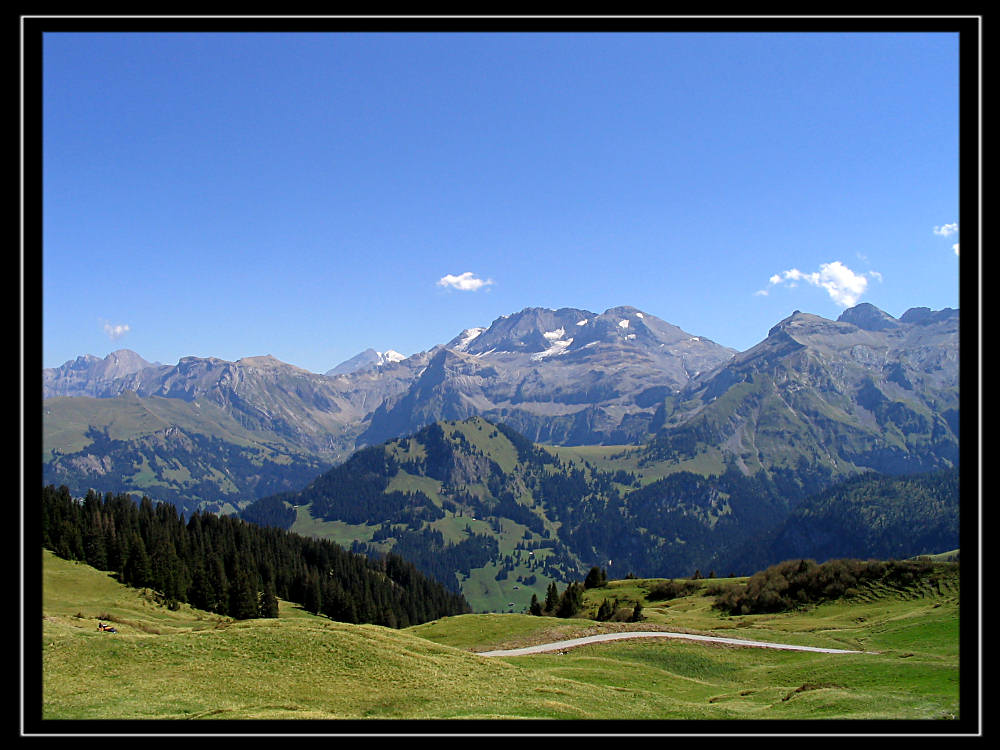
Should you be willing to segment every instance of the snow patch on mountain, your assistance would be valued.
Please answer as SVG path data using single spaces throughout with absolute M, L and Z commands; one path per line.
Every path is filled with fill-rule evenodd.
M 475 327 L 473 328 L 465 329 L 457 338 L 456 342 L 452 344 L 451 348 L 457 351 L 466 351 L 470 343 L 487 329 L 484 327 Z
M 538 361 L 547 357 L 564 353 L 572 343 L 574 339 L 570 338 L 571 339 L 558 340 L 554 340 L 551 346 L 545 350 L 532 355 L 531 358 L 534 361 Z M 548 337 L 548 333 L 544 335 Z

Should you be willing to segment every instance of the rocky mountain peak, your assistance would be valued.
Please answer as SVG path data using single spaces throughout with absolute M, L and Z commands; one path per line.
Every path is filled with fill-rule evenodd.
M 959 310 L 951 308 L 944 308 L 941 310 L 935 311 L 928 307 L 915 307 L 907 310 L 900 318 L 900 322 L 911 324 L 922 325 L 946 320 L 953 317 L 957 319 L 959 315 Z
M 847 322 L 865 330 L 880 331 L 898 327 L 899 323 L 895 318 L 877 307 L 869 303 L 862 303 L 847 309 L 837 318 L 837 322 Z
M 487 328 L 474 335 L 471 333 L 476 329 L 467 329 L 458 338 L 458 344 L 465 343 L 462 351 L 479 356 L 496 352 L 505 353 L 538 354 L 552 348 L 552 342 L 559 340 L 565 341 L 572 338 L 575 326 L 579 321 L 595 316 L 590 312 L 569 308 L 553 309 L 536 307 L 526 308 L 512 315 L 499 317 Z
M 369 348 L 341 363 L 324 374 L 328 376 L 343 375 L 379 367 L 406 359 L 405 355 L 390 349 L 384 352 L 377 351 L 372 348 Z
M 288 369 L 304 373 L 309 372 L 302 368 L 289 364 L 278 359 L 269 354 L 268 355 L 247 357 L 241 358 L 234 363 L 247 368 L 253 368 L 261 370 Z

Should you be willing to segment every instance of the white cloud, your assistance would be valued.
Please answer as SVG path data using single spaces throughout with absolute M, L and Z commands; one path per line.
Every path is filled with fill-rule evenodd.
M 821 264 L 818 272 L 806 273 L 794 268 L 772 275 L 768 281 L 771 286 L 782 284 L 794 289 L 800 282 L 825 289 L 832 300 L 838 304 L 847 307 L 854 306 L 867 288 L 869 276 L 881 282 L 882 277 L 879 272 L 873 271 L 863 274 L 856 273 L 839 261 Z M 767 296 L 767 289 L 757 291 L 756 295 Z
M 442 277 L 437 283 L 438 286 L 449 287 L 459 290 L 466 291 L 475 291 L 483 287 L 495 283 L 490 279 L 485 279 L 478 278 L 471 270 L 458 275 L 449 274 Z
M 116 340 L 120 338 L 130 330 L 130 327 L 126 324 L 113 325 L 107 322 L 105 322 L 103 327 L 105 332 L 111 340 Z
M 942 226 L 938 226 L 934 227 L 933 232 L 938 235 L 946 237 L 950 236 L 958 231 L 958 223 L 950 223 Z
M 959 254 L 959 243 L 957 243 L 953 245 L 954 254 L 955 253 L 957 257 Z

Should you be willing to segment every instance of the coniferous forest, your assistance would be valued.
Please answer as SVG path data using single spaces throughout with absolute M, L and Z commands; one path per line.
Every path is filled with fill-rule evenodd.
M 122 584 L 157 591 L 169 607 L 184 601 L 194 607 L 239 619 L 278 616 L 278 598 L 298 603 L 309 611 L 343 622 L 376 624 L 399 629 L 449 615 L 472 612 L 467 600 L 419 572 L 412 564 L 394 554 L 371 558 L 346 551 L 332 542 L 306 537 L 278 528 L 264 528 L 234 517 L 195 512 L 186 520 L 172 504 L 154 503 L 145 496 L 137 504 L 131 495 L 89 492 L 81 501 L 72 497 L 67 487 L 43 486 L 41 512 L 42 545 L 62 558 L 83 561 L 100 570 L 111 571 Z

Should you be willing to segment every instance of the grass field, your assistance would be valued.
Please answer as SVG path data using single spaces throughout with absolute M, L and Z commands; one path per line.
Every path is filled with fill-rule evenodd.
M 279 619 L 238 621 L 182 606 L 174 612 L 159 604 L 151 593 L 122 587 L 105 573 L 43 553 L 42 719 L 629 719 L 951 719 L 959 717 L 958 578 L 940 587 L 873 591 L 865 597 L 783 614 L 731 617 L 716 612 L 701 593 L 667 602 L 647 602 L 644 596 L 654 581 L 626 580 L 586 592 L 591 607 L 605 596 L 644 603 L 642 623 L 600 623 L 584 619 L 540 618 L 517 614 L 480 614 L 451 617 L 403 630 L 343 624 L 310 615 L 291 603 L 281 602 Z M 484 658 L 472 652 L 514 647 L 611 630 L 656 628 L 798 644 L 862 649 L 879 653 L 838 655 L 765 650 L 656 639 L 584 646 L 559 654 Z M 97 631 L 98 619 L 116 624 L 117 636 Z

